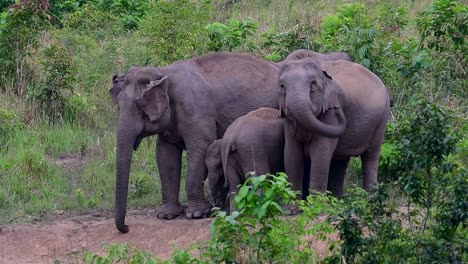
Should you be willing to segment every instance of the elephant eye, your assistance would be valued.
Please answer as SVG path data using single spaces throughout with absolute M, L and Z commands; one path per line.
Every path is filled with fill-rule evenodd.
M 286 88 L 284 84 L 280 84 L 280 93 L 281 93 L 285 94 L 286 92 Z
M 310 90 L 312 91 L 316 91 L 317 89 L 317 82 L 316 80 L 312 80 L 310 83 Z

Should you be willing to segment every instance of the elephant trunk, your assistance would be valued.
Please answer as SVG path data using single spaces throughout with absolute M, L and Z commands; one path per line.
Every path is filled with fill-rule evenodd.
M 312 104 L 308 98 L 310 97 L 301 95 L 293 98 L 292 103 L 287 104 L 288 109 L 292 114 L 297 121 L 306 129 L 311 131 L 315 131 L 324 136 L 331 137 L 337 137 L 343 134 L 345 130 L 346 126 L 346 120 L 344 114 L 340 108 L 337 109 L 338 113 L 338 125 L 332 125 L 326 124 L 317 119 L 313 112 L 312 108 Z
M 134 148 L 139 131 L 137 131 L 133 125 L 134 121 L 130 121 L 130 118 L 120 118 L 117 134 L 116 163 L 116 178 L 115 201 L 115 225 L 118 230 L 123 233 L 127 233 L 129 230 L 127 225 L 125 225 L 125 221 L 128 193 L 129 177 L 133 148 Z

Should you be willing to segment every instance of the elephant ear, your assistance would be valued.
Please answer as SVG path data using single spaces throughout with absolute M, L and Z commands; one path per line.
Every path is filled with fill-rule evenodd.
M 123 89 L 124 87 L 124 79 L 125 75 L 113 75 L 111 89 L 109 90 L 109 94 L 111 95 L 113 102 L 117 104 L 118 102 L 118 96 Z
M 338 85 L 326 71 L 323 71 L 324 77 L 323 94 L 324 92 L 322 107 L 322 111 L 320 112 L 324 113 L 330 109 L 336 108 L 340 108 L 340 105 L 338 97 Z
M 169 107 L 169 98 L 167 93 L 168 89 L 168 80 L 167 76 L 159 76 L 156 80 L 151 81 L 143 91 L 140 98 L 136 99 L 136 103 L 140 110 L 142 110 L 149 118 L 151 122 L 154 122 L 160 120 L 166 108 Z

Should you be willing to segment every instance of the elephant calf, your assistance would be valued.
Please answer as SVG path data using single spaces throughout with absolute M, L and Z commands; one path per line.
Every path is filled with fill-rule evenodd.
M 243 183 L 247 174 L 254 171 L 256 175 L 268 173 L 276 173 L 284 170 L 284 159 L 283 155 L 284 151 L 284 122 L 279 116 L 279 111 L 275 109 L 263 107 L 249 113 L 235 120 L 228 128 L 225 133 L 223 138 L 215 141 L 208 147 L 207 154 L 205 162 L 208 169 L 208 182 L 210 194 L 216 206 L 223 208 L 230 208 L 224 204 L 229 192 L 229 196 L 231 210 L 234 209 L 231 202 L 233 198 L 232 194 L 236 193 L 238 185 Z

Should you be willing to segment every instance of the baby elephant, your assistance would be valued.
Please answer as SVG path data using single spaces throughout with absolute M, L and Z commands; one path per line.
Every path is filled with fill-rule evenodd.
M 268 173 L 276 173 L 284 170 L 284 121 L 280 119 L 278 110 L 264 107 L 258 109 L 236 119 L 227 129 L 223 138 L 215 141 L 208 148 L 205 162 L 208 170 L 208 183 L 210 195 L 216 206 L 227 210 L 234 209 L 232 201 L 234 195 L 237 191 L 237 187 L 244 182 L 246 176 L 249 172 L 253 172 L 257 175 Z M 229 192 L 229 205 L 225 203 Z

